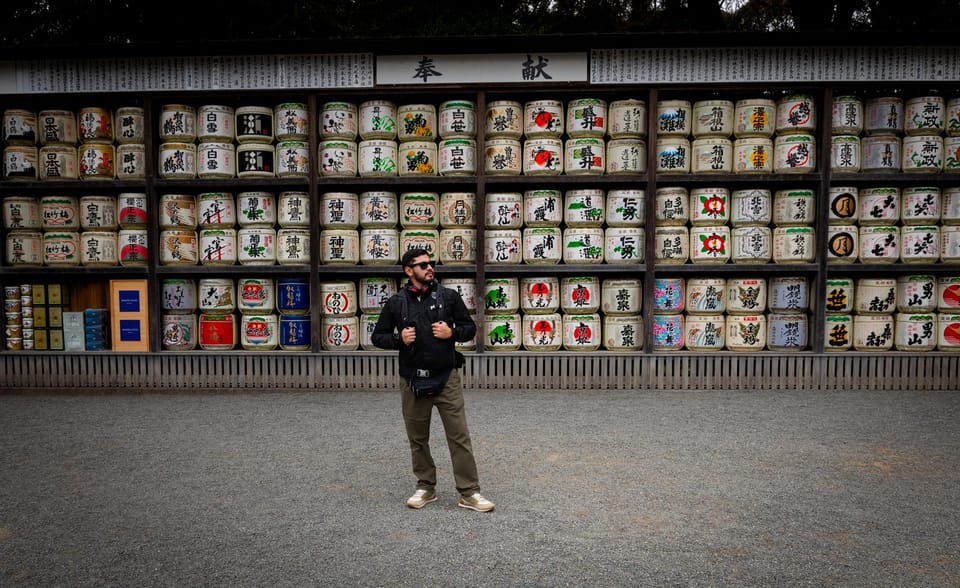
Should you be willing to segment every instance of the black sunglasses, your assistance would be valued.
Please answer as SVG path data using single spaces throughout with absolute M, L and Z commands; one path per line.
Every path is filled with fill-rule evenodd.
M 436 265 L 436 261 L 423 261 L 425 262 L 414 263 L 407 265 L 411 268 L 418 267 L 422 270 L 426 270 L 429 267 L 434 269 Z

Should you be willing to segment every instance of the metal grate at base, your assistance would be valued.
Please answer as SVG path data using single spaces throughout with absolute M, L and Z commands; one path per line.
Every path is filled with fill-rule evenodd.
M 824 390 L 960 390 L 960 353 L 888 353 L 784 354 L 769 352 L 744 354 L 735 352 L 654 354 L 602 352 L 588 353 L 489 352 L 468 354 L 463 373 L 467 389 L 524 390 Z M 53 391 L 62 392 L 160 391 L 213 392 L 244 390 L 390 390 L 398 388 L 395 352 L 336 352 L 314 353 L 267 352 L 202 352 L 143 354 L 91 352 L 83 353 L 0 353 L 0 393 Z

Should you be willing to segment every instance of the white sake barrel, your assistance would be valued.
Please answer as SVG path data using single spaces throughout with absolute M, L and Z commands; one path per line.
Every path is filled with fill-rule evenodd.
M 824 339 L 824 351 L 830 352 L 839 351 L 846 351 L 850 349 L 852 344 L 853 330 L 853 316 L 849 314 L 835 314 L 825 316 Z
M 858 188 L 853 186 L 831 186 L 828 198 L 828 222 L 831 224 L 846 225 L 854 223 L 857 219 L 858 211 Z
M 163 230 L 160 234 L 160 252 L 159 256 L 162 265 L 195 265 L 199 262 L 198 233 L 193 230 Z
M 445 228 L 475 228 L 477 223 L 476 206 L 476 194 L 472 192 L 445 192 L 440 194 L 440 227 Z
M 342 139 L 350 141 L 355 140 L 358 132 L 358 110 L 356 105 L 344 102 L 327 102 L 322 105 L 319 120 L 321 139 Z
M 604 229 L 587 227 L 569 227 L 563 231 L 563 261 L 567 264 L 600 264 L 604 262 Z
M 565 120 L 563 103 L 558 100 L 545 99 L 527 102 L 524 106 L 524 134 L 527 139 L 531 139 L 543 137 L 559 139 L 563 133 Z
M 295 141 L 289 140 L 277 143 L 275 151 L 276 155 L 276 173 L 278 178 L 304 178 L 308 177 L 310 168 L 309 160 L 310 154 L 307 141 Z
M 163 314 L 162 319 L 162 345 L 165 350 L 174 351 L 188 351 L 196 348 L 198 340 L 197 316 L 192 313 L 178 313 L 176 314 Z
M 354 351 L 358 349 L 361 336 L 359 322 L 357 316 L 324 316 L 321 320 L 321 346 L 324 351 Z
M 960 313 L 960 277 L 954 276 L 939 276 L 937 282 L 937 289 L 938 293 L 937 302 L 937 309 L 940 313 L 955 314 Z
M 601 286 L 601 309 L 605 316 L 618 315 L 631 315 L 640 313 L 642 309 L 643 296 L 642 291 L 643 286 L 642 280 L 634 278 L 609 278 L 603 280 Z
M 475 264 L 477 259 L 476 255 L 477 245 L 477 229 L 461 228 L 451 228 L 440 230 L 440 242 L 439 259 L 441 263 L 450 265 Z
M 233 280 L 229 279 L 224 279 L 216 278 L 214 279 L 200 279 L 198 282 L 197 299 L 198 307 L 201 312 L 232 312 L 236 309 L 237 299 L 236 286 Z
M 360 278 L 358 286 L 358 303 L 360 310 L 364 313 L 379 313 L 391 296 L 397 293 L 397 280 L 393 278 L 381 276 L 368 277 Z
M 894 338 L 894 323 L 893 316 L 889 314 L 882 315 L 860 315 L 854 316 L 854 329 L 853 346 L 856 351 L 888 351 L 893 348 Z
M 850 95 L 834 96 L 831 108 L 831 133 L 837 135 L 858 135 L 863 131 L 864 123 L 864 106 L 863 102 L 859 97 Z
M 797 311 L 805 311 L 809 309 L 810 303 L 807 278 L 790 276 L 786 277 L 774 277 L 769 279 L 768 300 L 769 310 L 774 313 L 793 313 Z
M 364 228 L 396 228 L 398 222 L 399 208 L 397 193 L 388 191 L 368 191 L 360 193 L 359 200 L 359 225 Z
M 602 339 L 602 328 L 600 316 L 597 312 L 592 314 L 563 314 L 563 348 L 568 351 L 596 351 L 600 346 Z
M 202 105 L 197 110 L 197 137 L 201 143 L 210 142 L 231 142 L 236 138 L 235 123 L 235 108 L 225 105 Z
M 835 173 L 855 173 L 860 171 L 861 167 L 861 148 L 859 136 L 849 135 L 833 135 L 831 138 L 831 170 Z
M 943 225 L 960 225 L 960 187 L 945 187 L 942 191 L 941 214 L 941 218 Z
M 528 264 L 552 264 L 559 263 L 563 255 L 563 244 L 561 228 L 555 227 L 528 227 L 523 230 L 523 261 Z
M 723 313 L 726 309 L 726 280 L 722 278 L 691 278 L 686 281 L 686 294 L 685 309 L 689 315 L 713 315 Z
M 859 221 L 860 226 L 871 225 L 893 225 L 900 219 L 899 207 L 900 191 L 898 187 L 883 187 L 881 188 L 861 188 L 858 195 Z
M 721 314 L 713 315 L 687 315 L 684 320 L 684 344 L 687 350 L 700 352 L 709 351 L 718 351 L 724 349 L 725 339 L 725 317 Z
M 656 132 L 659 137 L 674 137 L 685 138 L 690 135 L 692 127 L 692 107 L 691 102 L 684 100 L 664 100 L 657 103 L 657 127 Z
M 310 240 L 311 230 L 300 228 L 282 228 L 277 231 L 277 262 L 282 265 L 305 265 L 310 263 Z
M 359 261 L 359 233 L 355 230 L 343 229 L 320 230 L 321 265 L 356 265 Z
M 603 322 L 603 347 L 610 351 L 638 351 L 642 349 L 644 338 L 643 320 L 640 314 L 631 314 L 627 315 L 604 315 Z
M 207 192 L 197 195 L 197 225 L 201 228 L 233 228 L 237 221 L 236 206 L 236 201 L 233 194 L 225 192 Z
M 197 227 L 198 213 L 196 196 L 184 194 L 165 194 L 160 196 L 160 200 L 158 208 L 160 227 L 166 229 L 191 229 Z
M 231 229 L 212 228 L 199 230 L 200 264 L 205 265 L 235 265 L 238 259 L 237 230 Z
M 288 191 L 280 193 L 277 202 L 277 222 L 281 227 L 286 228 L 308 227 L 310 222 L 310 195 L 306 192 Z
M 210 351 L 231 350 L 235 347 L 238 339 L 238 325 L 235 315 L 228 313 L 224 314 L 218 313 L 201 313 L 199 317 L 199 342 L 201 349 Z
M 80 212 L 77 198 L 73 196 L 50 195 L 40 197 L 40 204 L 41 226 L 45 231 L 56 230 L 76 230 L 80 228 Z
M 774 144 L 772 140 L 767 138 L 749 137 L 751 138 L 738 138 L 733 143 L 732 171 L 737 174 L 773 173 L 774 151 Z
M 522 233 L 518 228 L 509 230 L 485 230 L 484 239 L 485 262 L 495 264 L 520 264 L 523 258 L 523 238 Z
M 41 221 L 40 202 L 38 198 L 30 196 L 7 196 L 3 198 L 2 207 L 3 228 L 7 230 L 32 230 L 41 228 Z
M 298 102 L 286 102 L 278 104 L 274 107 L 274 135 L 278 141 L 307 141 L 309 133 L 309 117 L 307 104 Z
M 433 141 L 437 135 L 437 116 L 436 107 L 431 104 L 406 104 L 399 106 L 397 110 L 398 122 L 398 137 L 401 142 L 414 142 Z
M 904 263 L 934 263 L 940 260 L 941 254 L 940 249 L 941 243 L 940 226 L 930 226 L 908 225 L 900 228 L 900 260 Z
M 472 352 L 476 351 L 476 339 L 471 339 L 466 341 L 461 341 L 455 342 L 455 349 L 461 353 Z M 476 323 L 475 316 L 474 318 Z
M 608 227 L 642 227 L 645 222 L 645 192 L 641 189 L 612 189 L 607 192 L 605 200 L 605 211 L 604 216 Z
M 945 128 L 945 132 L 948 137 L 960 135 L 960 97 L 949 98 L 946 105 L 945 120 L 944 124 Z
M 897 277 L 896 307 L 899 312 L 906 313 L 930 313 L 937 310 L 937 281 L 934 275 L 906 275 Z
M 83 107 L 78 111 L 77 120 L 78 137 L 81 143 L 99 143 L 112 145 L 114 141 L 113 118 L 113 114 L 111 110 L 101 107 Z
M 767 330 L 766 317 L 762 314 L 745 314 L 741 315 L 730 315 L 725 318 L 726 337 L 725 344 L 728 350 L 738 352 L 762 351 L 766 345 Z
M 41 145 L 53 145 L 58 144 L 75 146 L 78 142 L 77 119 L 73 111 L 52 109 L 50 110 L 41 110 L 38 115 L 38 126 Z
M 778 226 L 795 226 L 812 225 L 816 219 L 816 203 L 813 190 L 805 189 L 777 190 L 774 195 L 773 212 L 773 221 Z
M 941 261 L 945 263 L 955 263 L 960 261 L 960 226 L 954 225 L 945 225 L 940 228 L 941 240 L 940 249 Z
M 670 226 L 662 227 L 658 226 L 655 230 L 655 248 L 654 252 L 656 263 L 663 264 L 684 264 L 690 259 L 690 234 L 687 227 L 677 226 Z
M 117 235 L 116 231 L 85 231 L 80 234 L 80 264 L 84 266 L 117 266 L 119 262 Z
M 145 133 L 145 116 L 144 109 L 140 107 L 121 107 L 116 109 L 114 118 L 115 136 L 116 140 L 120 145 L 131 144 L 143 144 Z
M 236 209 L 238 224 L 243 228 L 273 228 L 277 220 L 277 211 L 276 198 L 273 193 L 261 191 L 238 192 L 236 199 Z
M 435 229 L 405 229 L 400 232 L 400 257 L 406 251 L 414 249 L 425 249 L 429 254 L 431 259 L 437 260 L 440 246 L 439 231 Z M 517 245 L 519 248 L 519 241 Z
M 720 264 L 727 263 L 731 259 L 730 228 L 724 225 L 715 226 L 695 226 L 690 229 L 690 258 L 693 263 L 706 264 Z
M 603 256 L 606 263 L 611 264 L 635 264 L 642 263 L 644 259 L 645 243 L 645 232 L 643 228 L 637 227 L 609 227 L 604 232 L 604 252 Z
M 399 202 L 399 215 L 400 223 L 403 228 L 437 228 L 439 224 L 439 194 L 435 192 L 405 192 L 400 195 Z
M 471 314 L 477 311 L 477 286 L 475 278 L 448 278 L 443 280 L 443 285 L 448 288 L 454 290 L 459 294 L 468 310 Z
M 902 145 L 902 160 L 901 167 L 904 172 L 915 173 L 938 173 L 943 170 L 944 152 L 944 145 L 943 138 L 938 135 L 921 135 L 904 137 Z
M 712 137 L 694 139 L 691 145 L 692 152 L 691 159 L 691 171 L 695 174 L 728 173 L 733 172 L 734 150 L 733 142 L 726 138 Z
M 687 139 L 670 136 L 665 137 L 658 137 L 656 144 L 656 172 L 659 174 L 686 174 L 690 173 L 691 167 L 691 147 L 690 143 Z
M 163 141 L 192 143 L 197 137 L 196 118 L 196 109 L 192 106 L 180 104 L 168 104 L 162 106 L 159 121 L 159 139 Z
M 48 231 L 43 233 L 44 265 L 53 266 L 75 266 L 80 264 L 80 233 L 72 231 Z
M 854 311 L 855 291 L 855 281 L 851 278 L 829 278 L 826 282 L 826 297 L 824 301 L 825 310 L 827 314 L 848 314 Z
M 944 154 L 943 171 L 947 173 L 955 173 L 960 172 L 960 144 L 960 137 L 956 136 L 949 136 L 944 139 Z
M 458 99 L 445 101 L 440 105 L 438 113 L 438 134 L 443 140 L 457 138 L 464 138 L 473 139 L 476 135 L 477 130 L 476 117 L 476 107 L 473 101 Z
M 559 227 L 564 217 L 565 211 L 563 199 L 559 190 L 547 189 L 527 190 L 524 194 L 524 222 L 527 227 Z
M 399 263 L 400 253 L 399 232 L 393 228 L 376 228 L 372 229 L 361 229 L 360 234 L 360 263 L 366 265 L 395 265 Z
M 941 96 L 930 95 L 908 98 L 904 104 L 904 131 L 907 136 L 922 135 L 938 135 L 943 132 L 945 123 L 945 112 L 946 108 L 945 99 Z
M 237 290 L 238 294 L 237 307 L 242 313 L 269 313 L 275 310 L 275 287 L 274 280 L 269 278 L 251 278 L 247 277 L 237 279 Z
M 353 281 L 341 280 L 325 281 L 320 284 L 320 310 L 322 316 L 354 316 L 359 308 L 359 302 L 357 294 L 356 285 Z
M 808 345 L 809 333 L 808 320 L 806 314 L 786 314 L 772 313 L 767 318 L 767 346 L 770 351 L 800 351 L 806 349 Z
M 768 138 L 774 135 L 776 119 L 776 103 L 772 100 L 761 98 L 739 100 L 735 103 L 734 120 L 734 135 L 738 138 L 755 137 Z
M 611 101 L 608 108 L 609 128 L 609 137 L 614 138 L 645 138 L 647 134 L 648 114 L 646 102 L 642 100 L 630 99 Z
M 520 229 L 523 225 L 523 195 L 518 192 L 496 192 L 487 194 L 485 198 L 485 228 L 494 230 L 513 229 Z
M 614 175 L 621 174 L 641 174 L 646 172 L 647 158 L 646 141 L 639 139 L 621 138 L 611 140 L 607 143 L 606 164 L 606 173 Z
M 524 175 L 560 175 L 564 170 L 563 142 L 558 138 L 546 137 L 527 138 L 523 145 L 523 158 L 522 169 Z
M 955 351 L 960 350 L 960 314 L 939 314 L 937 324 L 938 326 L 937 349 L 941 351 Z
M 854 308 L 855 312 L 860 315 L 875 314 L 889 314 L 894 312 L 896 308 L 897 282 L 895 278 L 862 278 L 857 281 Z
M 734 263 L 757 264 L 769 263 L 773 255 L 773 238 L 771 230 L 765 226 L 741 226 L 731 230 L 731 258 Z
M 937 314 L 896 313 L 894 316 L 895 326 L 894 344 L 896 349 L 900 351 L 913 351 L 917 352 L 932 351 L 937 345 Z
M 246 350 L 258 350 L 263 351 L 276 349 L 278 342 L 278 325 L 277 314 L 243 314 L 240 320 L 240 338 L 242 348 Z
M 522 315 L 522 336 L 523 348 L 528 351 L 541 352 L 551 352 L 559 350 L 562 344 L 562 317 L 560 313 Z
M 398 155 L 400 176 L 437 176 L 437 144 L 430 141 L 411 141 L 406 143 L 401 143 Z
M 354 141 L 339 139 L 321 141 L 318 147 L 320 177 L 356 177 L 358 172 L 357 145 Z M 431 164 L 435 159 L 435 146 L 434 144 Z
M 815 132 L 817 127 L 816 109 L 813 97 L 807 94 L 785 95 L 777 100 L 776 131 L 778 135 L 788 135 L 800 132 L 811 133 Z
M 587 137 L 592 138 L 602 138 L 606 135 L 607 125 L 607 101 L 600 99 L 592 98 L 573 99 L 567 103 L 566 132 L 568 137 L 575 139 Z
M 241 143 L 237 148 L 237 177 L 242 179 L 249 178 L 276 178 L 276 151 L 274 145 L 263 143 Z
M 319 223 L 322 229 L 356 229 L 359 224 L 359 199 L 357 193 L 339 192 L 328 192 L 321 195 L 320 202 L 320 215 Z
M 526 277 L 520 278 L 520 308 L 525 315 L 543 314 L 554 313 L 559 309 L 561 293 L 558 278 L 553 276 L 539 277 Z
M 3 153 L 3 179 L 10 181 L 36 181 L 38 177 L 38 168 L 39 164 L 38 155 L 38 148 L 31 146 L 15 145 L 11 145 L 4 148 Z
M 360 177 L 383 177 L 396 176 L 399 170 L 398 149 L 397 144 L 394 140 L 380 139 L 361 140 L 358 146 L 358 168 Z
M 117 243 L 118 241 L 119 261 L 121 266 L 146 266 L 150 258 L 149 253 L 149 246 L 148 231 L 145 229 L 123 229 L 118 232 Z
M 774 143 L 774 173 L 791 174 L 809 173 L 815 171 L 817 156 L 815 139 L 813 135 L 807 134 L 794 134 L 790 135 L 778 135 Z
M 521 175 L 524 152 L 520 141 L 513 138 L 499 137 L 497 138 L 489 138 L 485 141 L 484 152 L 484 167 L 486 175 L 496 176 L 505 175 Z M 558 165 L 562 167 L 562 160 Z
M 655 215 L 657 228 L 668 226 L 685 226 L 690 217 L 690 205 L 689 194 L 686 188 L 680 187 L 657 188 L 655 204 Z
M 277 263 L 277 235 L 275 229 L 264 227 L 248 227 L 237 230 L 237 259 L 241 265 L 273 265 Z
M 704 100 L 695 102 L 692 107 L 693 113 L 693 134 L 694 138 L 711 137 L 719 137 L 726 138 L 734 133 L 735 105 L 733 101 L 723 100 Z
M 40 147 L 38 161 L 39 177 L 40 181 L 73 180 L 78 179 L 78 149 L 72 146 L 56 144 Z
M 682 312 L 685 306 L 686 292 L 685 280 L 682 278 L 656 278 L 654 281 L 654 314 L 674 314 Z
M 196 145 L 189 143 L 177 143 L 169 142 L 160 144 L 159 151 L 158 171 L 161 178 L 166 179 L 193 179 L 197 177 L 197 158 Z
M 81 145 L 77 150 L 76 155 L 78 164 L 77 175 L 82 180 L 114 180 L 117 175 L 117 163 L 115 147 L 111 144 L 90 143 Z
M 39 231 L 33 231 L 21 229 L 17 229 L 6 234 L 5 260 L 7 265 L 14 266 L 42 266 L 44 261 L 43 248 L 43 234 Z
M 669 315 L 661 314 L 655 314 L 652 319 L 653 323 L 652 330 L 652 339 L 651 346 L 654 351 L 678 351 L 683 349 L 684 345 L 684 316 L 681 314 L 673 314 Z
M 567 227 L 592 227 L 597 228 L 602 226 L 604 221 L 604 191 L 599 189 L 575 189 L 566 191 L 564 198 L 564 220 Z
M 728 278 L 726 282 L 726 314 L 735 315 L 756 314 L 765 312 L 767 295 L 766 288 L 766 280 L 762 278 Z
M 2 124 L 0 128 L 0 133 L 2 133 L 4 142 L 8 145 L 24 145 L 35 146 L 37 142 L 38 122 L 36 113 L 32 111 L 21 109 L 7 109 L 3 111 Z
M 570 276 L 561 278 L 561 310 L 566 314 L 582 314 L 595 313 L 599 311 L 602 296 L 601 283 L 599 278 L 595 276 Z
M 125 229 L 137 229 L 146 228 L 148 212 L 147 197 L 146 193 L 138 193 L 126 192 L 119 194 L 117 198 L 118 220 L 119 227 Z
M 81 228 L 85 230 L 113 230 L 118 228 L 117 216 L 116 199 L 112 196 L 83 196 L 79 198 L 78 207 Z
M 861 263 L 893 263 L 898 260 L 900 253 L 900 232 L 899 227 L 886 225 L 882 226 L 861 226 L 859 230 L 860 235 L 859 250 L 859 259 Z
M 775 263 L 812 263 L 816 258 L 816 237 L 814 228 L 807 226 L 777 226 L 773 232 L 773 259 Z
M 855 225 L 844 225 L 832 224 L 828 226 L 827 247 L 827 263 L 854 263 L 859 257 L 859 228 Z
M 365 140 L 375 139 L 394 140 L 397 136 L 397 110 L 395 104 L 389 101 L 381 100 L 370 100 L 360 104 L 358 110 L 358 131 L 361 138 Z
M 707 187 L 705 188 L 694 188 L 690 190 L 691 225 L 698 226 L 720 225 L 726 224 L 729 219 L 730 199 L 729 189 L 718 187 Z
M 898 136 L 892 135 L 865 136 L 861 140 L 861 171 L 873 173 L 886 172 L 899 172 L 901 168 L 901 161 L 902 141 Z
M 164 279 L 161 283 L 161 305 L 165 313 L 192 313 L 196 311 L 198 307 L 197 286 L 196 282 L 191 279 Z
M 901 200 L 899 209 L 901 213 L 901 219 L 904 225 L 932 225 L 940 221 L 940 214 L 941 191 L 939 187 L 931 186 L 916 187 L 911 186 L 901 189 Z
M 522 335 L 521 316 L 516 313 L 485 314 L 484 321 L 484 348 L 488 351 L 494 352 L 507 351 L 516 351 L 521 347 Z
M 460 138 L 441 139 L 438 148 L 438 173 L 442 176 L 470 176 L 475 175 L 477 170 L 476 155 L 476 143 L 474 139 Z
M 606 168 L 606 151 L 604 139 L 593 137 L 581 137 L 566 140 L 564 147 L 564 166 L 565 174 L 569 176 L 580 175 L 602 175 Z

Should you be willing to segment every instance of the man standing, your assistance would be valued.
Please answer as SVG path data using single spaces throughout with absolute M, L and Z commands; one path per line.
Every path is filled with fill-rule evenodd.
M 471 340 L 476 335 L 476 326 L 459 294 L 453 290 L 441 287 L 435 280 L 435 264 L 425 249 L 412 249 L 403 254 L 401 264 L 408 281 L 384 306 L 372 336 L 373 345 L 386 349 L 399 349 L 399 373 L 401 377 L 402 413 L 411 450 L 413 471 L 417 479 L 417 490 L 406 502 L 407 506 L 417 509 L 437 500 L 436 483 L 436 467 L 430 451 L 429 440 L 432 410 L 435 405 L 442 420 L 451 458 L 460 507 L 482 512 L 492 511 L 495 505 L 479 493 L 479 478 L 466 419 L 459 358 L 454 343 Z

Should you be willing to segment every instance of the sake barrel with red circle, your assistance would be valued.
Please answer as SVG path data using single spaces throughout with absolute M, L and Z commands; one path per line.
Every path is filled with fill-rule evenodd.
M 730 193 L 728 189 L 720 187 L 708 187 L 704 188 L 692 188 L 689 193 L 691 213 L 690 221 L 692 225 L 697 226 L 719 225 L 726 224 L 730 218 Z
M 201 313 L 199 319 L 199 343 L 201 348 L 205 350 L 231 350 L 236 346 L 238 334 L 238 327 L 236 318 L 233 314 Z
M 237 279 L 237 288 L 238 296 L 237 307 L 243 313 L 271 313 L 275 307 L 275 284 L 273 279 L 256 277 L 245 277 Z
M 940 276 L 937 280 L 937 289 L 938 293 L 937 302 L 937 308 L 940 313 L 955 314 L 960 314 L 960 276 Z
M 726 226 L 695 226 L 690 229 L 690 258 L 693 263 L 704 264 L 721 264 L 726 263 L 731 259 L 730 236 L 730 229 Z
M 527 139 L 542 137 L 560 138 L 564 131 L 565 120 L 563 103 L 558 100 L 545 99 L 527 102 L 524 106 L 524 134 Z
M 359 304 L 355 282 L 350 281 L 339 280 L 322 282 L 320 286 L 320 293 L 321 315 L 326 316 L 353 316 L 358 312 Z
M 599 313 L 590 314 L 563 314 L 563 348 L 568 351 L 581 351 L 585 352 L 596 351 L 600 346 L 602 339 L 602 324 Z
M 937 343 L 937 349 L 943 351 L 956 351 L 960 350 L 960 314 L 946 314 L 942 313 L 938 315 L 937 328 L 938 332 Z
M 522 345 L 526 351 L 549 352 L 560 350 L 562 343 L 562 315 L 555 312 L 544 314 L 531 314 L 522 316 Z
M 521 310 L 526 315 L 555 313 L 559 308 L 561 295 L 558 277 L 548 276 L 540 277 L 524 277 L 520 279 L 520 290 Z
M 566 314 L 586 314 L 599 312 L 602 296 L 601 280 L 596 276 L 569 276 L 561 278 L 561 300 L 560 304 L 562 311 Z

